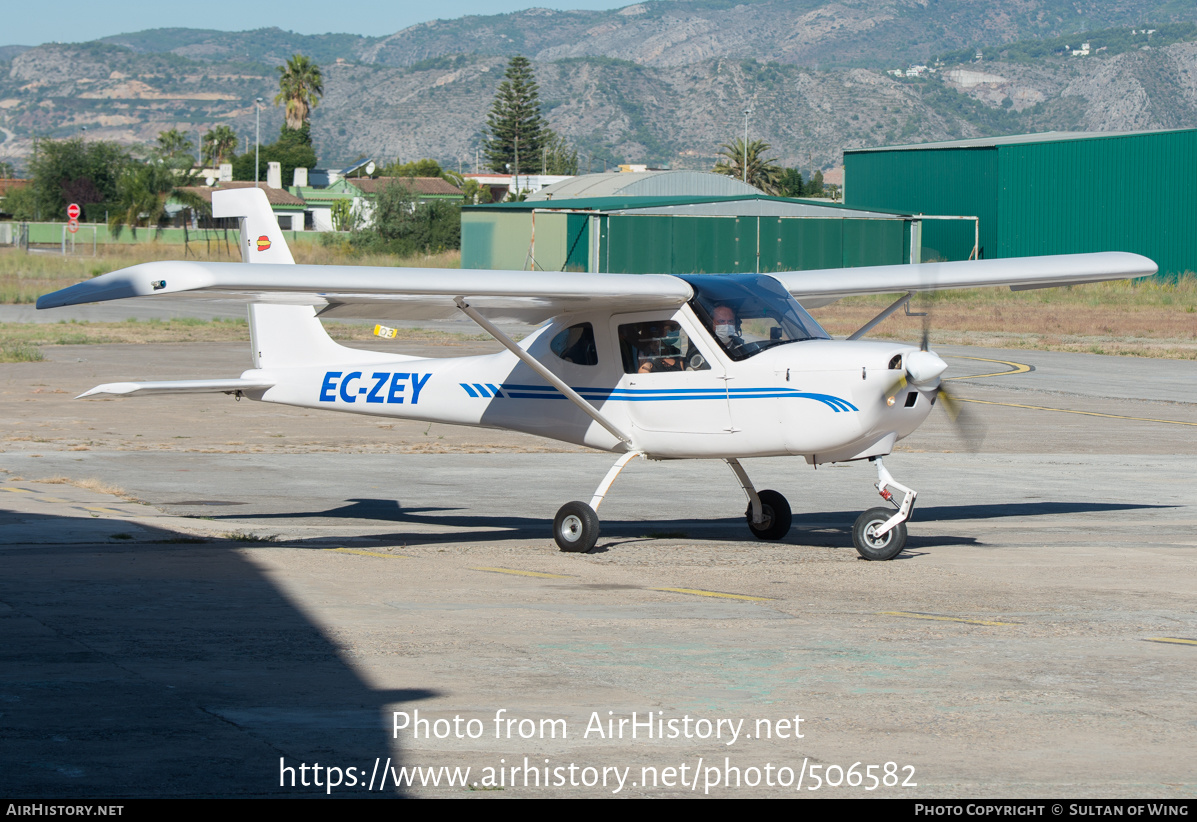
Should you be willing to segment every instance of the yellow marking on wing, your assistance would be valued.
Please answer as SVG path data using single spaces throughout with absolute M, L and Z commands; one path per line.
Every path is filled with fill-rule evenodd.
M 497 567 L 477 567 L 470 570 L 524 576 L 543 578 L 551 578 L 562 579 L 573 578 L 572 575 L 564 575 L 505 568 Z
M 906 618 L 963 623 L 990 626 L 1013 626 L 1021 623 L 995 621 L 939 615 L 897 611 L 878 612 L 878 615 L 898 616 Z
M 0 489 L 1 490 L 16 493 L 36 493 L 29 489 L 10 487 L 4 487 Z
M 332 552 L 365 556 L 387 558 L 412 558 L 407 556 L 403 555 L 389 553 L 375 552 L 368 551 L 343 547 L 327 549 Z
M 1010 366 L 1012 370 L 987 374 L 968 375 L 944 378 L 945 381 L 950 380 L 973 379 L 998 376 L 1012 375 L 1031 372 L 1032 366 L 1015 362 L 992 359 L 954 355 L 945 355 L 953 358 L 995 363 Z
M 83 510 L 110 514 L 118 516 L 132 516 L 125 512 L 119 511 L 109 508 L 97 506 L 84 506 Z
M 771 601 L 773 598 L 760 597 L 709 591 L 699 589 L 675 588 L 662 587 L 649 589 L 655 591 L 670 592 L 701 596 L 742 600 L 751 601 Z
M 1034 410 L 1052 411 L 1105 418 L 1122 419 L 1134 421 L 1143 421 L 1167 424 L 1176 424 L 1197 427 L 1197 422 L 1190 422 L 1151 418 L 1144 418 L 1124 415 L 1108 414 L 1096 412 L 1008 403 L 954 397 L 957 401 L 981 404 L 985 404 Z
M 1155 637 L 1151 638 L 1147 638 L 1145 641 L 1171 644 L 1192 645 L 1197 645 L 1197 639 L 1165 637 Z

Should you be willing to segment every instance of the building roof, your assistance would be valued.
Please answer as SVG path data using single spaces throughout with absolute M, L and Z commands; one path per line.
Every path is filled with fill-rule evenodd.
M 272 188 L 264 184 L 257 186 L 264 191 L 271 206 L 288 207 L 303 207 L 305 204 L 304 200 L 283 189 Z M 212 200 L 212 192 L 220 190 L 250 188 L 255 186 L 254 182 L 242 181 L 235 182 L 224 182 L 215 187 L 199 186 L 184 187 L 180 190 L 196 195 L 210 204 Z
M 621 172 L 582 175 L 546 187 L 528 197 L 529 201 L 556 200 L 578 198 L 596 198 L 616 196 L 656 197 L 665 196 L 728 196 L 760 193 L 757 189 L 731 177 L 710 172 L 677 170 L 671 171 Z
M 412 189 L 414 193 L 429 196 L 454 196 L 461 197 L 465 194 L 458 188 L 444 179 L 437 177 L 382 177 L 374 178 L 364 177 L 362 178 L 345 178 L 345 182 L 355 186 L 366 194 L 375 194 L 393 183 L 398 182 Z
M 729 196 L 613 197 L 596 197 L 545 201 L 528 199 L 521 202 L 463 206 L 464 211 L 521 211 L 540 210 L 585 211 L 599 213 L 682 214 L 709 216 L 823 216 L 844 218 L 867 216 L 897 217 L 910 216 L 907 212 L 888 211 L 876 209 L 864 210 L 822 200 L 803 200 L 765 195 L 756 189 L 751 189 L 753 193 Z
M 24 179 L 0 178 L 0 197 L 6 196 L 9 192 L 26 187 L 31 181 Z
M 852 154 L 872 152 L 969 148 L 992 148 L 1001 146 L 1111 138 L 1191 131 L 1195 129 L 1175 129 L 1173 130 L 1146 131 L 1094 132 L 1050 132 L 927 143 L 855 149 L 845 149 L 844 154 Z

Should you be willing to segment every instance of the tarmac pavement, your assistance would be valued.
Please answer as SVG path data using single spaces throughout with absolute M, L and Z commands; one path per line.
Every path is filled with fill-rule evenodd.
M 550 519 L 563 501 L 589 498 L 612 457 L 516 434 L 310 412 L 218 397 L 70 400 L 99 381 L 235 376 L 247 366 L 244 345 L 55 347 L 47 363 L 0 366 L 0 743 L 0 790 L 9 797 L 274 796 L 646 796 L 1122 797 L 1192 799 L 1197 791 L 1190 755 L 1197 737 L 1192 673 L 1197 646 L 1193 453 L 1197 450 L 1197 363 L 1022 351 L 943 348 L 953 376 L 1006 373 L 950 383 L 966 402 L 965 438 L 938 411 L 885 462 L 893 475 L 920 492 L 906 552 L 890 563 L 863 562 L 850 544 L 856 514 L 878 503 L 867 463 L 812 468 L 792 458 L 745 462 L 757 485 L 785 492 L 795 510 L 794 528 L 780 544 L 753 541 L 744 524 L 744 499 L 727 467 L 714 461 L 631 463 L 601 507 L 603 533 L 593 554 L 561 554 L 550 539 Z M 487 343 L 458 343 L 448 354 L 486 350 Z

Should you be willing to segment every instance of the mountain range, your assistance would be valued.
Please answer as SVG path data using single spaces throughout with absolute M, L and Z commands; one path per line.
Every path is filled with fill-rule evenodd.
M 1153 0 L 839 0 L 657 0 L 610 11 L 554 11 L 545 9 L 424 23 L 387 36 L 299 35 L 278 29 L 233 33 L 196 29 L 155 29 L 85 43 L 0 47 L 0 158 L 22 166 L 35 137 L 109 139 L 130 145 L 152 142 L 159 131 L 176 127 L 196 137 L 216 124 L 230 124 L 249 147 L 255 135 L 255 98 L 262 97 L 261 138 L 270 143 L 282 122 L 281 110 L 271 104 L 277 89 L 277 66 L 293 53 L 307 54 L 323 67 L 325 94 L 312 116 L 312 135 L 323 166 L 336 167 L 364 155 L 384 161 L 432 157 L 451 167 L 472 170 L 491 103 L 509 57 L 521 53 L 533 61 L 545 115 L 579 150 L 583 171 L 629 161 L 676 168 L 710 168 L 721 144 L 743 135 L 746 108 L 750 138 L 767 140 L 779 162 L 805 170 L 838 166 L 845 148 L 1047 130 L 1135 130 L 1197 126 L 1197 5 Z M 911 64 L 928 68 L 911 77 Z

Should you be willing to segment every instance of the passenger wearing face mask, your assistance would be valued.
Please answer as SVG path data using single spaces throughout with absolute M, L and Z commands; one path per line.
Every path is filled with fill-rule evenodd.
M 729 305 L 719 305 L 711 312 L 714 334 L 727 351 L 733 352 L 745 343 L 739 334 L 738 321 L 735 312 Z

